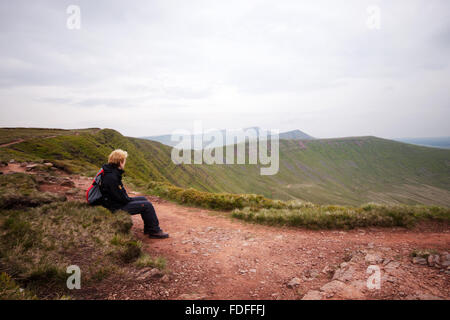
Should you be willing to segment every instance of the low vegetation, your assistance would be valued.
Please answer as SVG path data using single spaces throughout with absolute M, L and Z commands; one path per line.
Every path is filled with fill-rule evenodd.
M 0 271 L 5 272 L 19 283 L 39 296 L 45 298 L 55 298 L 55 294 L 67 294 L 66 283 L 67 277 L 66 268 L 71 265 L 78 265 L 82 272 L 82 281 L 85 286 L 93 282 L 100 281 L 114 272 L 119 272 L 122 266 L 137 260 L 142 254 L 140 242 L 136 241 L 130 231 L 132 225 L 130 216 L 123 212 L 112 213 L 102 207 L 91 207 L 79 202 L 65 202 L 48 204 L 35 208 L 24 210 L 0 210 Z M 121 241 L 115 241 L 118 237 Z
M 293 205 L 293 202 L 289 202 L 269 199 L 260 195 L 250 194 L 213 193 L 199 191 L 192 188 L 185 189 L 165 183 L 155 182 L 151 182 L 148 186 L 148 192 L 166 199 L 172 200 L 182 204 L 191 205 L 210 209 L 227 210 L 232 210 L 238 208 L 250 207 L 255 208 L 286 208 Z
M 131 233 L 132 222 L 129 214 L 120 211 L 113 214 L 102 207 L 92 207 L 80 202 L 67 202 L 65 197 L 56 194 L 40 192 L 34 175 L 20 173 L 0 175 L 0 299 L 31 299 L 36 297 L 43 298 L 63 298 L 73 293 L 66 288 L 67 277 L 66 268 L 71 265 L 77 265 L 81 269 L 83 286 L 94 284 L 114 274 L 118 274 L 128 266 L 145 266 L 152 259 L 142 253 L 141 244 Z M 156 260 L 155 265 L 163 264 Z
M 101 130 L 97 128 L 81 129 L 70 130 L 62 129 L 38 128 L 0 128 L 0 145 L 3 144 L 15 142 L 23 140 L 36 139 L 40 139 L 58 136 L 63 135 L 77 135 L 81 133 L 94 133 Z
M 35 300 L 38 298 L 34 294 L 27 290 L 20 287 L 9 275 L 4 272 L 0 273 L 0 299 L 7 300 Z
M 360 227 L 411 227 L 420 221 L 429 221 L 450 222 L 450 209 L 446 208 L 426 206 L 388 205 L 367 204 L 359 207 L 339 206 L 332 206 L 328 205 L 324 206 L 305 203 L 304 206 L 300 205 L 296 208 L 289 209 L 261 208 L 251 208 L 235 209 L 231 214 L 235 218 L 257 223 L 272 225 L 282 225 L 309 228 L 312 229 L 350 229 Z
M 135 265 L 139 267 L 140 268 L 146 268 L 150 267 L 153 268 L 157 268 L 160 270 L 165 270 L 166 268 L 167 262 L 165 258 L 163 257 L 152 257 L 147 254 L 144 253 L 136 260 Z
M 438 254 L 438 253 L 439 252 L 434 249 L 416 249 L 411 252 L 411 257 L 418 257 L 427 259 L 429 257 L 427 256 Z
M 0 161 L 7 162 L 13 159 L 18 162 L 30 161 L 37 162 L 51 162 L 57 167 L 69 173 L 74 173 L 93 176 L 106 161 L 109 153 L 115 149 L 120 148 L 128 151 L 130 156 L 127 163 L 127 178 L 137 182 L 150 180 L 165 181 L 164 177 L 160 174 L 153 164 L 145 159 L 143 154 L 130 139 L 113 130 L 108 129 L 98 130 L 93 130 L 68 131 L 63 134 L 52 136 L 50 128 L 48 134 L 51 138 L 42 139 L 40 138 L 31 138 L 23 142 L 0 148 Z M 0 137 L 3 132 L 6 129 L 0 129 Z
M 45 171 L 46 166 L 42 166 L 37 174 L 20 173 L 0 174 L 0 299 L 64 299 L 81 295 L 79 290 L 74 291 L 67 289 L 66 282 L 69 275 L 66 271 L 70 265 L 76 265 L 80 267 L 82 275 L 82 288 L 88 289 L 111 276 L 120 277 L 136 269 L 150 267 L 164 269 L 167 261 L 161 257 L 152 257 L 143 253 L 142 244 L 131 232 L 132 222 L 130 214 L 120 211 L 113 213 L 102 207 L 93 207 L 81 202 L 68 202 L 64 195 L 40 191 L 39 185 L 42 181 L 42 174 L 52 175 L 54 171 Z
M 0 209 L 6 209 L 30 207 L 36 207 L 43 204 L 64 201 L 66 200 L 65 196 L 44 192 L 38 191 L 38 185 L 35 178 L 31 175 L 23 173 L 12 173 L 14 174 L 0 175 Z
M 285 201 L 268 199 L 260 195 L 244 194 L 214 193 L 203 192 L 193 189 L 184 189 L 165 183 L 153 182 L 148 185 L 149 193 L 183 204 L 196 206 L 210 209 L 227 210 L 232 210 L 231 217 L 247 221 L 271 225 L 282 225 L 302 227 L 313 229 L 331 229 L 342 228 L 346 229 L 375 226 L 386 227 L 412 227 L 419 221 L 433 220 L 450 222 L 450 209 L 436 206 L 386 205 L 370 203 L 359 207 L 331 205 L 319 205 L 308 202 L 302 202 L 297 200 Z

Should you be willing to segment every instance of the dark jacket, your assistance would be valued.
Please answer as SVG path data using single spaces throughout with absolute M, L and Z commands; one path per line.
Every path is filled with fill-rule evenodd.
M 119 169 L 117 165 L 110 164 L 106 164 L 102 166 L 104 172 L 100 189 L 102 194 L 102 198 L 100 200 L 100 204 L 112 211 L 118 210 L 129 202 L 131 201 L 123 185 L 122 180 L 122 175 L 124 172 L 123 170 Z

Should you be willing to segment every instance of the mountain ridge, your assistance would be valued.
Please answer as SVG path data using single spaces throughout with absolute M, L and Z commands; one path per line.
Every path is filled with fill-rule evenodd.
M 175 165 L 170 158 L 172 148 L 161 143 L 143 139 L 124 136 L 112 129 L 103 129 L 98 131 L 67 134 L 43 139 L 37 138 L 0 148 L 0 160 L 6 162 L 13 158 L 19 161 L 41 161 L 50 160 L 56 164 L 69 170 L 93 176 L 110 152 L 117 147 L 127 150 L 130 156 L 127 162 L 127 179 L 131 179 L 138 185 L 144 185 L 151 181 L 158 181 L 184 188 L 194 188 L 201 191 L 213 192 L 246 193 L 260 194 L 268 198 L 285 200 L 296 199 L 322 204 L 334 204 L 355 205 L 373 201 L 383 203 L 428 204 L 450 206 L 450 150 L 422 147 L 370 136 L 306 140 L 280 140 L 280 170 L 275 176 L 263 176 L 259 174 L 260 165 Z M 0 128 L 0 136 L 6 132 Z
M 240 130 L 230 130 L 228 131 L 224 129 L 218 130 L 207 131 L 202 134 L 197 134 L 183 135 L 184 138 L 192 142 L 191 143 L 183 144 L 181 148 L 195 149 L 192 144 L 193 139 L 202 139 L 203 141 L 201 148 L 212 148 L 221 146 L 226 145 L 226 142 L 210 143 L 210 139 L 204 136 L 207 134 L 214 134 L 216 133 L 225 137 L 227 133 L 234 134 L 240 132 L 245 132 L 248 130 L 254 130 L 258 138 L 263 134 L 267 134 L 268 138 L 270 136 L 269 132 L 258 127 L 250 127 Z M 288 131 L 279 133 L 279 139 L 311 140 L 316 139 L 300 130 L 296 129 Z M 138 138 L 159 142 L 172 147 L 179 146 L 179 141 L 172 141 L 172 134 L 162 134 L 164 135 L 150 136 L 144 136 Z M 245 141 L 242 139 L 237 139 L 237 144 Z

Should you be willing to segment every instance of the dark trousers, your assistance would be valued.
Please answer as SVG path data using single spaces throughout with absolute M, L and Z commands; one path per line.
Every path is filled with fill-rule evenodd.
M 132 215 L 141 214 L 142 219 L 144 223 L 144 231 L 147 231 L 151 233 L 156 233 L 161 230 L 159 226 L 159 222 L 154 208 L 152 204 L 145 197 L 141 196 L 139 197 L 131 197 L 131 201 L 124 206 L 120 208 L 120 209 L 125 211 Z

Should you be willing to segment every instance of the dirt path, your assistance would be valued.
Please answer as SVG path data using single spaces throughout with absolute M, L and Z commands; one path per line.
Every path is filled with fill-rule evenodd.
M 230 219 L 226 215 L 206 210 L 186 207 L 152 198 L 163 229 L 170 233 L 171 238 L 164 240 L 148 239 L 141 235 L 142 223 L 139 216 L 133 216 L 134 229 L 142 241 L 147 244 L 150 252 L 167 258 L 175 279 L 178 279 L 177 290 L 168 298 L 176 298 L 181 294 L 195 294 L 210 299 L 298 299 L 310 290 L 320 289 L 323 285 L 331 281 L 328 269 L 332 270 L 348 259 L 354 270 L 351 278 L 346 281 L 351 290 L 354 286 L 357 292 L 347 292 L 323 293 L 331 298 L 396 298 L 418 296 L 427 294 L 448 299 L 450 295 L 450 277 L 437 269 L 412 264 L 409 255 L 416 248 L 431 248 L 442 251 L 448 250 L 450 243 L 450 230 L 434 230 L 370 229 L 347 231 L 312 231 L 297 229 L 254 225 Z M 378 263 L 385 280 L 380 290 L 365 290 L 367 265 L 365 258 L 370 252 L 383 259 Z M 289 289 L 286 284 L 295 277 L 299 278 L 300 284 Z M 389 266 L 390 260 L 400 263 Z M 389 270 L 389 276 L 385 270 L 387 265 Z
M 2 144 L 0 144 L 0 148 L 5 147 L 7 147 L 16 144 L 21 143 L 32 139 L 23 139 L 21 138 L 14 141 Z M 59 135 L 53 135 L 49 136 L 44 136 L 38 138 L 40 139 L 45 139 L 54 138 L 58 136 Z M 77 135 L 77 133 L 74 134 Z
M 397 228 L 384 229 L 370 228 L 347 231 L 313 231 L 301 229 L 250 224 L 230 218 L 228 213 L 182 206 L 154 197 L 148 197 L 156 209 L 162 227 L 171 237 L 163 240 L 150 239 L 142 234 L 143 225 L 139 215 L 133 216 L 133 231 L 144 244 L 144 249 L 152 256 L 166 257 L 170 273 L 167 281 L 136 280 L 116 288 L 116 292 L 106 298 L 157 299 L 298 299 L 305 297 L 328 299 L 422 299 L 435 298 L 450 299 L 450 271 L 443 267 L 438 268 L 412 263 L 410 254 L 416 249 L 433 249 L 441 253 L 450 252 L 450 230 L 448 226 L 428 225 L 419 226 L 412 230 Z M 366 272 L 369 265 L 376 265 L 380 269 L 381 289 L 367 289 L 367 280 L 370 275 Z M 89 185 L 92 179 L 78 176 L 70 176 L 76 187 L 84 191 Z M 58 187 L 42 184 L 43 191 L 57 191 Z M 5 173 L 22 169 L 17 165 L 2 169 Z M 84 199 L 81 193 L 71 197 L 75 199 Z M 297 283 L 287 284 L 294 278 Z M 129 191 L 131 196 L 138 195 Z
M 6 147 L 12 145 L 20 143 L 26 141 L 23 139 L 19 139 L 8 143 L 2 144 L 0 144 L 0 148 L 2 147 Z

